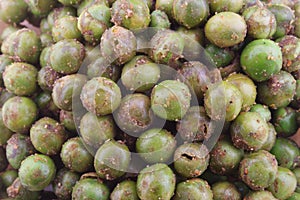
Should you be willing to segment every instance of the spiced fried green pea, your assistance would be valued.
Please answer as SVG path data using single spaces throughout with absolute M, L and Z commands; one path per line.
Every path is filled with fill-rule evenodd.
M 296 188 L 297 182 L 296 178 L 292 171 L 291 171 L 287 168 L 282 167 L 278 167 L 278 172 L 275 180 L 268 188 L 268 189 L 274 196 L 275 197 L 279 199 L 286 199 L 290 197 L 293 193 Z
M 261 149 L 268 151 L 270 151 L 273 147 L 275 145 L 277 133 L 275 129 L 273 124 L 269 122 L 267 123 L 269 128 L 268 138 L 263 145 Z
M 113 3 L 112 8 L 112 20 L 111 20 L 115 25 L 122 26 L 130 30 L 139 29 L 148 27 L 148 26 L 150 22 L 150 11 L 148 6 L 146 2 L 142 0 L 117 0 Z
M 240 163 L 239 170 L 239 175 L 244 183 L 245 183 L 253 190 L 261 190 L 270 186 L 275 181 L 278 169 L 277 161 L 275 158 L 275 156 L 268 152 L 264 150 L 259 150 L 259 151 L 246 155 Z
M 267 39 L 258 39 L 251 42 L 243 49 L 240 60 L 241 66 L 244 71 L 249 77 L 255 81 L 260 82 L 270 79 L 272 75 L 278 73 L 282 67 L 282 53 L 280 48 L 277 43 L 271 40 Z
M 31 191 L 24 187 L 20 181 L 20 180 L 18 177 L 12 184 L 12 185 L 7 188 L 7 194 L 9 198 L 16 200 L 36 200 L 40 199 L 40 192 L 38 191 Z
M 3 72 L 5 71 L 6 67 L 13 63 L 13 59 L 10 56 L 3 54 L 1 55 L 0 56 L 0 85 L 3 86 L 4 86 L 3 79 Z
M 67 137 L 64 127 L 55 120 L 51 118 L 47 117 L 43 117 L 45 118 L 40 119 L 34 124 L 32 126 L 30 130 L 30 138 L 35 149 L 42 153 L 46 155 L 55 155 L 59 153 L 63 144 Z
M 249 111 L 252 112 L 256 112 L 260 114 L 264 119 L 266 121 L 270 121 L 271 119 L 271 112 L 269 108 L 268 107 L 268 106 L 260 104 L 256 104 L 252 106 Z
M 244 198 L 244 200 L 276 200 L 278 199 L 274 197 L 271 192 L 264 190 L 262 191 L 252 191 L 247 194 Z
M 55 177 L 56 171 L 56 167 L 52 159 L 49 157 L 45 155 L 40 154 L 36 154 L 28 157 L 24 160 L 22 162 L 18 173 L 20 180 L 21 184 L 27 189 L 31 191 L 38 191 L 42 190 L 51 183 Z
M 279 166 L 285 167 L 291 169 L 295 168 L 299 159 L 300 153 L 300 152 L 299 148 L 295 142 L 289 139 L 285 138 L 277 138 L 275 143 L 273 147 L 270 152 L 275 156 L 278 162 Z
M 104 77 L 97 77 L 90 80 L 83 86 L 80 97 L 81 101 L 83 105 L 89 112 L 93 113 L 98 116 L 110 114 L 118 108 L 121 102 L 121 91 L 119 87 L 116 83 L 109 79 Z
M 172 10 L 173 18 L 180 24 L 190 29 L 200 25 L 202 23 L 206 20 L 209 14 L 209 9 L 208 2 L 205 0 L 174 0 L 173 2 L 173 6 Z
M 116 134 L 116 129 L 115 124 L 111 115 L 102 116 L 98 116 L 98 117 L 92 113 L 88 112 L 82 118 L 80 122 L 80 135 L 85 144 L 95 152 L 96 152 L 103 143 L 108 140 L 113 138 Z
M 103 58 L 104 57 L 108 59 L 108 61 L 113 62 L 116 64 L 120 65 L 125 63 L 129 61 L 135 56 L 137 47 L 137 41 L 135 36 L 132 31 L 129 30 L 120 26 L 113 26 L 105 31 L 102 36 L 101 38 L 100 47 Z
M 193 178 L 195 179 L 190 179 L 185 181 L 178 184 L 177 184 L 175 193 L 174 198 L 174 200 L 212 200 L 213 198 L 213 193 L 210 186 L 209 185 L 205 180 L 198 178 Z
M 170 18 L 172 17 L 173 1 L 175 0 L 156 0 L 155 5 L 156 10 L 160 10 L 165 12 L 168 16 Z
M 245 20 L 239 15 L 235 13 L 231 12 L 220 12 L 209 19 L 205 25 L 205 34 L 208 40 L 212 43 L 219 47 L 223 48 L 224 47 L 230 47 L 240 43 L 245 39 L 247 31 L 247 26 Z
M 77 26 L 78 21 L 77 17 L 71 16 L 65 16 L 56 20 L 53 27 L 52 28 L 52 35 L 55 42 L 57 42 L 66 39 L 80 39 L 81 35 L 81 33 Z
M 71 171 L 65 168 L 59 170 L 53 182 L 53 188 L 54 192 L 59 199 L 66 200 L 71 198 L 73 188 L 78 180 L 80 179 L 80 175 L 78 173 L 74 172 Z
M 66 168 L 73 170 L 73 171 L 81 173 L 86 172 L 92 168 L 93 162 L 93 158 L 84 145 L 80 137 L 75 137 L 66 141 L 63 145 L 61 151 L 60 156 Z
M 65 110 L 60 110 L 59 116 L 59 120 L 62 125 L 69 131 L 74 132 L 76 131 L 76 126 L 74 120 L 73 112 L 63 111 Z
M 35 102 L 38 107 L 39 111 L 40 117 L 46 116 L 56 118 L 58 117 L 60 110 L 54 103 L 53 99 L 52 98 L 51 93 L 47 92 L 40 92 L 34 99 Z
M 258 85 L 257 90 L 258 96 L 258 100 L 262 103 L 270 107 L 271 108 L 276 109 L 287 106 L 293 99 L 295 93 L 296 87 L 296 81 L 293 76 L 289 73 L 284 71 L 280 71 L 280 72 L 274 75 L 268 80 L 259 84 Z
M 51 47 L 50 60 L 50 64 L 53 69 L 58 72 L 64 74 L 72 74 L 78 71 L 85 57 L 85 50 L 83 45 L 79 42 L 73 39 L 65 39 L 56 43 Z
M 107 200 L 109 199 L 109 195 L 110 193 L 109 189 L 100 179 L 92 178 L 83 178 L 77 182 L 72 191 L 72 199 L 90 199 Z
M 97 150 L 97 151 L 95 155 L 94 164 L 95 169 L 98 176 L 103 179 L 109 180 L 113 180 L 124 175 L 129 166 L 131 158 L 130 156 L 131 156 L 128 148 L 126 145 L 119 142 L 117 141 L 111 140 L 106 142 Z
M 153 88 L 151 95 L 151 107 L 154 113 L 161 118 L 166 119 L 172 121 L 176 121 L 181 119 L 186 113 L 190 106 L 191 94 L 187 85 L 178 81 L 174 80 L 167 80 L 160 83 Z
M 154 10 L 151 14 L 151 21 L 149 26 L 151 27 L 158 28 L 170 28 L 170 26 L 171 24 L 167 15 L 164 11 L 158 10 Z
M 49 66 L 44 66 L 46 67 L 41 68 L 38 73 L 37 78 L 38 85 L 44 90 L 47 91 L 52 91 L 54 86 L 55 81 L 61 77 L 61 75 Z
M 52 28 L 54 25 L 56 20 L 65 16 L 76 16 L 76 9 L 70 6 L 65 6 L 63 7 L 59 7 L 54 9 L 48 14 L 47 19 L 47 23 L 49 27 L 48 30 L 49 31 L 51 32 Z
M 41 44 L 43 48 L 50 46 L 53 44 L 54 44 L 53 38 L 51 34 L 49 33 L 42 33 L 40 36 Z
M 177 173 L 183 177 L 188 178 L 198 177 L 199 176 L 207 169 L 209 162 L 210 155 L 206 146 L 200 143 L 185 143 L 177 148 L 174 154 L 174 167 Z
M 38 110 L 36 104 L 30 99 L 26 97 L 21 97 L 17 96 L 11 98 L 5 102 L 2 108 L 2 115 L 3 121 L 5 126 L 14 132 L 22 133 L 26 133 L 30 128 L 33 123 L 34 123 L 36 119 L 38 114 Z
M 109 28 L 111 24 L 110 25 L 111 13 L 110 8 L 104 5 L 95 3 L 97 4 L 90 7 L 83 11 L 79 17 L 78 22 L 78 28 L 86 41 L 91 44 L 94 45 L 98 44 L 100 41 L 100 39 L 105 30 Z
M 274 14 L 265 7 L 260 5 L 256 5 L 248 8 L 243 12 L 243 15 L 247 24 L 247 30 L 249 35 L 254 38 L 259 39 L 266 39 L 270 38 L 275 34 L 277 25 L 276 19 Z
M 5 189 L 10 186 L 12 185 L 16 178 L 18 178 L 18 172 L 15 170 L 7 170 L 0 175 L 0 180 L 1 180 L 3 184 Z
M 218 182 L 212 185 L 212 190 L 214 198 L 214 200 L 229 200 L 227 199 L 236 200 L 241 200 L 241 195 L 234 184 L 233 184 L 229 182 L 226 181 L 222 182 Z
M 147 167 L 140 171 L 140 172 L 137 179 L 137 193 L 139 197 L 141 200 L 158 199 L 170 200 L 174 194 L 175 187 L 176 181 L 175 175 L 171 169 L 165 164 L 158 163 Z M 147 187 L 144 186 L 147 185 Z
M 225 174 L 229 174 L 235 171 L 238 167 L 240 162 L 244 155 L 243 149 L 239 149 L 234 146 L 230 141 L 225 140 L 221 140 L 216 143 L 210 154 L 210 158 L 209 167 L 211 171 L 217 174 L 221 175 Z
M 36 64 L 38 62 L 41 51 L 41 42 L 39 36 L 34 31 L 27 28 L 23 28 L 13 33 L 5 39 L 1 47 L 1 51 L 5 54 L 12 56 L 16 61 L 21 62 L 19 61 L 27 62 L 32 64 Z
M 27 17 L 28 11 L 28 7 L 24 0 L 17 0 L 13 1 L 9 0 L 2 0 L 0 3 L 0 20 L 4 22 L 12 24 L 21 22 Z
M 224 67 L 230 64 L 234 58 L 234 52 L 231 50 L 227 48 L 221 48 L 217 46 L 212 44 L 208 44 L 205 48 L 205 51 L 216 66 L 217 67 Z
M 126 180 L 119 183 L 118 184 L 114 189 L 111 194 L 110 197 L 111 200 L 137 200 L 139 199 L 137 194 L 136 187 L 136 182 L 130 180 Z
M 104 5 L 108 7 L 109 7 L 109 4 L 107 0 L 83 0 L 77 8 L 77 16 L 80 16 L 85 9 L 89 9 L 88 8 L 93 6 L 94 5 Z
M 40 55 L 39 61 L 40 65 L 42 68 L 46 66 L 50 66 L 50 60 L 51 50 L 51 46 L 47 47 L 45 47 L 42 51 Z
M 47 16 L 50 11 L 56 6 L 56 0 L 24 0 L 27 4 L 29 8 L 29 9 L 34 16 L 38 17 L 42 17 Z
M 115 82 L 116 82 L 120 79 L 122 70 L 122 68 L 114 64 L 109 63 L 108 60 L 100 55 L 98 56 L 100 57 L 96 57 L 95 60 L 91 61 L 91 62 L 87 67 L 87 75 L 89 79 L 90 79 L 101 76 L 101 77 L 105 77 L 114 81 Z M 88 56 L 87 59 L 89 58 Z
M 3 121 L 2 114 L 2 108 L 0 108 L 0 131 L 1 129 L 0 138 L 0 146 L 1 146 L 5 145 L 8 139 L 12 136 L 13 132 L 5 126 Z
M 75 96 L 79 95 L 82 87 L 86 82 L 87 81 L 87 77 L 83 75 L 79 74 L 74 74 L 70 75 L 64 76 L 63 77 L 55 81 L 53 88 L 52 96 L 54 104 L 61 109 L 68 111 L 72 111 L 72 100 L 73 96 Z
M 296 133 L 297 129 L 298 129 L 297 122 L 297 115 L 295 110 L 290 107 L 283 107 L 285 108 L 280 108 L 274 111 L 272 120 L 275 128 L 279 136 L 286 137 L 288 137 Z
M 229 11 L 237 13 L 241 10 L 244 4 L 244 1 L 242 0 L 235 0 L 231 1 L 221 0 L 208 0 L 208 2 L 210 7 L 211 13 L 216 13 L 225 11 Z

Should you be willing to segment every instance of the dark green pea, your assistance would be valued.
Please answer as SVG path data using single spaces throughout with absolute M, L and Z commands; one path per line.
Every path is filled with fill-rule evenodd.
M 36 154 L 28 157 L 22 161 L 18 174 L 20 179 L 21 184 L 26 188 L 31 191 L 38 191 L 42 190 L 51 183 L 51 181 L 55 178 L 56 168 L 54 163 L 52 159 L 49 157 L 45 155 L 40 154 Z
M 148 27 L 148 26 L 150 22 L 150 11 L 148 6 L 145 1 L 135 0 L 116 0 L 113 4 L 111 8 L 112 15 L 112 19 L 111 20 L 115 25 L 122 26 L 130 30 L 139 29 Z
M 17 95 L 22 96 L 29 96 L 33 94 L 36 91 L 37 87 L 37 78 L 38 72 L 36 68 L 32 65 L 25 63 L 12 63 L 12 64 L 6 67 L 4 72 L 3 73 L 3 78 L 4 84 L 7 90 Z
M 266 141 L 263 145 L 261 149 L 268 151 L 270 151 L 273 147 L 275 143 L 276 139 L 277 133 L 273 125 L 273 123 L 272 125 L 269 121 L 268 123 L 269 131 L 268 135 L 268 139 Z
M 183 0 L 174 0 L 173 3 L 173 10 L 172 15 L 173 13 L 173 18 L 180 24 L 190 29 L 200 25 L 201 24 L 206 20 L 209 14 L 209 9 L 208 2 L 204 0 L 191 0 L 187 1 Z
M 40 36 L 41 44 L 43 48 L 44 46 L 44 48 L 52 45 L 53 43 L 54 45 L 54 41 L 52 35 L 49 33 L 42 33 Z
M 172 121 L 176 121 L 181 119 L 186 113 L 190 106 L 191 94 L 187 85 L 178 81 L 174 80 L 167 80 L 160 83 L 153 88 L 151 95 L 151 107 L 154 113 L 161 118 L 166 119 Z
M 63 74 L 72 74 L 78 71 L 85 57 L 85 50 L 83 45 L 79 42 L 75 40 L 71 39 L 65 39 L 58 42 L 51 47 L 50 60 L 51 67 L 56 71 Z
M 12 56 L 13 56 L 14 60 L 18 61 L 18 62 L 22 61 L 27 62 L 32 64 L 36 64 L 38 62 L 41 50 L 41 42 L 39 37 L 34 31 L 27 28 L 23 28 L 13 33 L 9 36 L 6 38 L 1 47 L 1 51 L 5 54 Z
M 59 120 L 62 125 L 69 131 L 74 132 L 76 131 L 76 126 L 74 121 L 73 112 L 63 111 L 65 110 L 60 110 L 59 116 Z
M 295 142 L 289 139 L 283 138 L 277 138 L 275 143 L 273 147 L 270 152 L 275 156 L 278 162 L 279 166 L 284 167 L 291 169 L 295 168 L 297 163 L 300 156 L 300 152 L 299 148 Z
M 11 24 L 18 23 L 22 22 L 27 16 L 28 12 L 28 7 L 24 0 L 17 0 L 13 1 L 9 0 L 1 0 L 0 5 L 0 20 L 7 23 Z
M 268 122 L 269 121 L 271 120 L 271 112 L 269 108 L 268 107 L 268 106 L 260 104 L 256 104 L 252 106 L 249 111 L 251 112 L 255 112 L 260 114 L 264 119 L 264 120 Z
M 158 10 L 154 10 L 151 14 L 151 19 L 149 27 L 150 25 L 150 27 L 159 28 L 170 28 L 171 23 L 170 22 L 168 16 L 164 11 Z
M 34 16 L 41 17 L 47 16 L 50 11 L 56 6 L 56 1 L 54 0 L 24 0 L 27 4 L 29 8 L 29 9 Z
M 137 93 L 133 93 L 135 94 L 130 94 L 124 97 L 121 102 L 120 106 L 114 114 L 114 118 L 116 122 L 120 129 L 121 129 L 126 133 L 130 135 L 138 135 L 138 133 L 142 132 L 148 129 L 153 123 L 154 119 L 153 120 L 154 116 L 153 113 L 151 109 L 151 102 L 149 97 L 143 94 Z
M 215 173 L 220 175 L 229 174 L 236 171 L 242 158 L 243 158 L 244 154 L 243 150 L 241 149 L 236 148 L 232 143 L 226 140 L 221 140 L 216 143 L 216 144 L 210 153 L 210 158 L 209 167 L 211 171 Z
M 109 64 L 109 63 L 105 58 L 100 55 L 100 56 L 94 59 L 87 67 L 87 75 L 89 79 L 90 79 L 101 76 L 101 77 L 105 77 L 114 81 L 115 82 L 117 82 L 120 78 L 121 76 L 122 68 L 118 66 L 113 64 Z M 87 58 L 89 58 L 88 55 Z
M 270 10 L 274 15 L 276 19 L 277 25 L 276 31 L 274 35 L 273 36 L 274 38 L 278 38 L 288 34 L 292 29 L 293 28 L 292 24 L 295 19 L 295 16 L 293 10 L 287 6 L 282 4 L 271 4 L 267 6 L 268 10 Z
M 109 4 L 107 0 L 82 0 L 82 2 L 80 4 L 77 8 L 77 16 L 80 16 L 84 10 L 89 8 L 90 7 L 94 5 L 104 5 L 108 7 L 109 7 Z
M 54 103 L 53 99 L 52 98 L 51 93 L 47 92 L 40 92 L 35 98 L 34 100 L 38 107 L 40 116 L 46 116 L 56 118 L 58 117 L 60 110 Z
M 122 72 L 121 79 L 124 86 L 129 90 L 135 91 L 138 92 L 142 92 L 146 91 L 150 89 L 156 84 L 160 77 L 160 69 L 158 65 L 152 61 L 146 56 L 137 56 L 132 59 L 132 60 L 125 64 L 122 70 Z
M 217 13 L 227 11 L 236 12 L 234 13 L 239 13 L 239 12 L 242 8 L 244 4 L 244 1 L 242 0 L 235 0 L 231 1 L 221 0 L 208 0 L 208 1 L 210 8 L 211 13 Z
M 177 71 L 176 77 L 175 78 L 186 84 L 189 88 L 192 94 L 196 96 L 198 101 L 201 102 L 203 101 L 204 92 L 206 91 L 208 86 L 211 82 L 211 81 L 208 68 L 203 64 L 200 62 L 196 61 L 192 61 L 190 62 L 185 62 Z
M 72 194 L 72 199 L 91 199 L 104 200 L 108 200 L 110 192 L 109 189 L 101 180 L 92 178 L 84 178 L 77 182 L 73 189 Z
M 171 158 L 176 147 L 176 141 L 174 137 L 171 133 L 164 129 L 150 129 L 139 136 L 136 142 L 136 150 L 143 159 L 148 163 L 152 163 L 165 162 L 169 160 Z
M 292 170 L 295 176 L 296 176 L 297 182 L 297 187 L 295 191 L 296 192 L 300 193 L 300 167 L 298 167 Z
M 212 172 L 208 169 L 200 176 L 201 179 L 206 180 L 209 184 L 210 185 L 211 185 L 217 182 L 222 181 L 226 181 L 228 180 L 227 176 L 221 176 L 216 174 Z
M 244 198 L 244 200 L 276 200 L 278 199 L 274 197 L 271 192 L 267 191 L 252 191 L 248 193 Z
M 256 151 L 262 148 L 262 147 L 267 140 L 268 139 L 269 129 L 267 122 L 257 113 L 253 112 L 242 112 L 231 125 L 230 130 L 231 135 L 233 143 L 236 147 L 246 150 L 251 151 Z
M 224 80 L 226 81 L 233 84 L 234 85 L 238 88 L 242 95 L 243 101 L 243 102 L 242 106 L 243 110 L 249 110 L 249 109 L 255 102 L 257 94 L 256 89 L 256 87 L 254 83 L 248 76 L 241 74 L 231 74 Z
M 35 149 L 42 153 L 46 155 L 55 155 L 59 153 L 64 142 L 67 138 L 67 135 L 63 126 L 53 119 L 48 117 L 43 117 L 45 118 L 40 119 L 34 124 L 32 126 L 30 130 L 30 138 Z
M 80 135 L 82 139 L 87 146 L 87 147 L 91 148 L 94 153 L 98 150 L 101 145 L 106 141 L 113 138 L 116 134 L 116 129 L 115 124 L 111 115 L 101 116 L 97 117 L 97 116 L 89 112 L 82 117 L 82 118 L 80 122 Z
M 283 57 L 283 69 L 289 72 L 291 72 L 299 70 L 300 68 L 299 66 L 300 64 L 298 57 L 300 57 L 300 50 L 299 52 L 300 44 L 300 39 L 292 35 L 286 35 L 285 37 L 279 38 L 278 43 L 281 48 L 282 53 Z
M 4 124 L 2 116 L 2 108 L 0 108 L 0 131 L 1 129 L 0 134 L 0 146 L 1 146 L 5 145 L 8 139 L 12 136 L 13 132 L 7 128 Z
M 226 81 L 223 81 L 219 84 L 214 85 L 216 86 L 209 87 L 205 94 L 204 99 L 204 103 L 206 111 L 209 117 L 213 119 L 224 117 L 224 113 L 225 115 L 225 120 L 228 121 L 233 121 L 239 114 L 242 108 L 243 98 L 241 93 L 239 89 L 233 84 Z
M 182 57 L 183 52 L 185 43 L 184 42 L 184 38 L 177 32 L 167 29 L 162 29 L 157 32 L 152 38 L 149 44 L 151 48 L 149 54 L 150 58 L 156 62 L 162 64 L 166 64 L 171 67 L 176 68 L 177 68 L 178 64 L 178 60 Z
M 234 184 L 231 183 L 226 181 L 227 182 L 218 182 L 212 185 L 212 189 L 214 200 L 229 200 L 227 199 L 236 200 L 241 200 L 241 195 Z
M 53 101 L 55 105 L 61 109 L 68 111 L 72 111 L 72 98 L 73 96 L 77 96 L 80 92 L 82 87 L 86 82 L 87 81 L 87 77 L 83 75 L 79 74 L 75 74 L 71 75 L 68 75 L 61 78 L 55 81 L 52 94 Z
M 126 145 L 116 141 L 112 140 L 106 142 L 97 150 L 94 161 L 94 165 L 96 172 L 100 178 L 108 180 L 113 180 L 124 175 L 130 163 L 130 153 L 128 148 Z
M 61 75 L 50 67 L 51 66 L 46 66 L 42 68 L 41 68 L 38 73 L 37 78 L 38 85 L 44 90 L 47 91 L 52 91 L 54 86 L 55 81 L 61 77 Z
M 66 200 L 71 198 L 73 188 L 78 180 L 80 179 L 80 175 L 65 168 L 62 169 L 57 172 L 59 173 L 57 173 L 53 183 L 53 190 L 55 194 L 59 199 Z
M 48 25 L 51 32 L 53 26 L 54 26 L 56 20 L 65 16 L 76 16 L 76 9 L 72 7 L 64 6 L 66 7 L 61 7 L 53 9 L 48 15 L 47 18 Z
M 108 59 L 109 62 L 113 62 L 118 65 L 124 64 L 125 63 L 129 61 L 135 56 L 137 47 L 137 41 L 135 35 L 129 30 L 120 26 L 113 26 L 105 31 L 102 36 L 101 39 L 100 47 L 102 55 L 104 58 Z M 113 41 L 115 42 L 110 42 Z
M 251 189 L 256 190 L 261 190 L 268 187 L 269 186 L 275 181 L 277 172 L 278 170 L 277 161 L 275 158 L 275 156 L 268 152 L 264 150 L 260 150 L 258 151 L 245 156 L 243 160 L 240 162 L 239 173 L 240 178 L 241 177 L 242 181 L 246 183 Z
M 174 200 L 213 200 L 213 193 L 211 189 L 211 188 L 206 181 L 198 178 L 193 178 L 195 179 L 190 179 L 180 183 L 176 185 L 176 191 L 174 196 Z
M 2 182 L 5 188 L 5 189 L 10 186 L 12 185 L 16 178 L 18 178 L 18 172 L 15 170 L 7 170 L 0 175 L 0 179 Z
M 215 45 L 222 48 L 225 47 L 230 47 L 240 43 L 245 39 L 247 31 L 247 26 L 245 20 L 239 15 L 235 13 L 231 12 L 222 12 L 215 15 L 209 19 L 205 25 L 205 34 L 208 40 Z
M 8 165 L 8 161 L 6 157 L 6 153 L 4 149 L 1 147 L 0 148 L 0 172 L 4 171 L 7 167 Z
M 5 102 L 2 108 L 2 115 L 3 121 L 5 126 L 11 130 L 11 131 L 21 133 L 26 133 L 37 118 L 38 110 L 36 104 L 30 99 L 26 97 L 21 97 L 17 96 L 11 98 Z
M 176 180 L 175 175 L 171 169 L 165 164 L 162 164 L 158 163 L 160 164 L 155 164 L 147 167 L 140 171 L 140 172 L 137 179 L 137 191 L 138 195 L 141 200 L 157 199 L 161 199 L 170 200 L 173 195 L 174 195 L 175 185 Z
M 0 54 L 0 85 L 3 86 L 4 86 L 3 79 L 3 72 L 5 71 L 6 67 L 13 63 L 13 59 L 10 56 L 2 54 L 1 56 Z
M 75 137 L 66 141 L 63 145 L 61 151 L 60 156 L 66 168 L 70 169 L 73 171 L 81 173 L 89 171 L 92 167 L 93 163 L 93 158 L 92 156 L 85 147 L 80 137 Z
M 191 178 L 200 176 L 207 168 L 208 167 L 210 155 L 206 146 L 200 143 L 185 143 L 177 148 L 174 154 L 174 166 L 177 173 L 186 178 Z
M 276 109 L 287 106 L 293 99 L 295 93 L 296 87 L 296 81 L 290 73 L 284 71 L 280 71 L 280 72 L 274 75 L 267 81 L 258 84 L 257 90 L 258 96 L 258 100 L 262 103 L 270 107 L 271 108 Z
M 295 192 L 286 200 L 296 200 L 300 199 L 300 193 Z
M 275 197 L 279 199 L 286 199 L 291 196 L 296 188 L 297 182 L 296 178 L 292 171 L 291 172 L 288 168 L 278 167 L 278 172 L 275 180 L 268 188 L 268 189 L 274 196 Z
M 250 36 L 256 39 L 266 39 L 270 38 L 275 34 L 277 25 L 276 19 L 274 14 L 269 10 L 267 8 L 260 5 L 256 5 L 251 7 L 250 7 L 245 10 L 242 15 L 243 15 L 246 21 L 247 25 L 247 31 Z
M 259 39 L 251 42 L 243 49 L 241 56 L 240 62 L 243 69 L 246 74 L 255 81 L 259 82 L 268 80 L 274 74 L 278 73 L 282 67 L 282 55 L 280 47 L 274 42 L 270 40 L 266 39 Z
M 136 182 L 130 180 L 126 180 L 119 183 L 118 184 L 114 189 L 111 194 L 110 197 L 111 200 L 137 200 L 139 199 L 137 194 L 136 187 Z
M 76 6 L 80 4 L 82 0 L 57 0 L 65 6 Z
M 211 123 L 209 118 L 206 113 L 204 107 L 203 107 L 194 106 L 189 108 L 189 109 L 183 118 L 178 122 L 176 127 L 178 132 L 179 132 L 182 139 L 186 141 L 201 141 L 206 140 L 210 138 L 212 133 Z
M 96 3 L 97 4 L 93 5 L 82 12 L 78 20 L 78 28 L 86 41 L 91 44 L 94 45 L 99 44 L 100 40 L 101 37 L 105 30 L 109 28 L 110 26 L 111 12 L 109 8 L 105 5 L 100 4 Z
M 217 67 L 224 67 L 230 64 L 234 58 L 234 52 L 227 48 L 221 48 L 212 44 L 210 44 L 205 47 L 205 51 L 208 55 L 212 61 L 216 66 Z
M 296 133 L 297 129 L 298 129 L 296 115 L 296 111 L 293 109 L 289 107 L 283 107 L 285 108 L 280 108 L 274 111 L 272 120 L 275 128 L 279 136 L 286 137 L 288 137 Z
M 39 60 L 39 62 L 42 68 L 46 66 L 50 66 L 50 60 L 51 50 L 51 46 L 47 47 L 46 47 L 42 50 Z
M 20 166 L 22 161 L 28 156 L 34 153 L 35 151 L 35 149 L 32 144 L 29 137 L 24 135 L 19 134 L 15 134 L 7 141 L 6 152 L 6 156 L 9 163 L 13 168 L 18 169 Z
M 17 178 L 10 187 L 7 188 L 7 192 L 8 196 L 12 199 L 17 200 L 36 200 L 40 199 L 40 192 L 38 191 L 31 191 L 25 188 L 21 183 L 19 178 Z
M 119 107 L 121 100 L 121 91 L 119 87 L 116 83 L 109 79 L 104 77 L 97 77 L 90 80 L 83 86 L 80 97 L 81 101 L 83 105 L 89 112 L 93 113 L 98 116 L 103 115 L 111 114 L 114 111 Z

